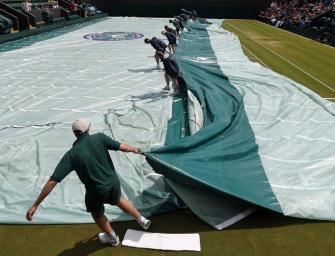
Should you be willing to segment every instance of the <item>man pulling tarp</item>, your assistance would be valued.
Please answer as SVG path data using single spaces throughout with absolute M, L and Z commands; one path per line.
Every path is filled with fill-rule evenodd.
M 45 199 L 58 183 L 62 181 L 72 170 L 75 170 L 79 178 L 86 188 L 85 203 L 87 211 L 91 213 L 93 219 L 103 232 L 98 235 L 98 238 L 101 243 L 106 243 L 116 247 L 119 243 L 119 238 L 111 226 L 107 218 L 104 214 L 105 209 L 104 204 L 116 205 L 126 213 L 134 217 L 141 226 L 145 229 L 149 228 L 151 221 L 142 216 L 134 206 L 127 200 L 121 196 L 121 192 L 120 183 L 110 156 L 107 150 L 119 150 L 125 152 L 139 153 L 138 148 L 122 143 L 113 140 L 104 134 L 100 133 L 89 135 L 90 124 L 87 119 L 79 119 L 73 122 L 72 128 L 73 132 L 77 139 L 74 143 L 72 148 L 66 153 L 58 164 L 54 172 L 43 188 L 35 203 L 28 209 L 26 216 L 27 220 L 32 221 L 33 216 L 41 202 Z

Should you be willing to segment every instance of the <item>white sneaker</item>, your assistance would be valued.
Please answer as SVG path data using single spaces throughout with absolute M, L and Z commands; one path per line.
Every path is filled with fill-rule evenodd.
M 103 232 L 98 234 L 98 239 L 101 243 L 105 244 L 109 244 L 114 247 L 118 246 L 120 242 L 119 237 L 117 235 L 113 236 L 111 235 L 107 235 L 107 234 Z
M 157 70 L 161 70 L 161 68 L 158 64 L 156 67 Z
M 142 216 L 140 216 L 137 220 L 137 221 L 142 228 L 146 230 L 148 230 L 149 226 L 151 225 L 151 221 Z

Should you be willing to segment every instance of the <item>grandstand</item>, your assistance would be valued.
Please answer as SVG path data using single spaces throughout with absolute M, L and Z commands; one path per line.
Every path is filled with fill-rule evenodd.
M 0 1 L 0 16 L 11 22 L 12 26 L 0 39 L 0 233 L 1 255 L 240 255 L 331 255 L 335 254 L 334 235 L 335 132 L 333 128 L 335 121 L 335 50 L 331 45 L 331 29 L 325 29 L 325 21 L 332 25 L 333 11 L 330 7 L 313 17 L 311 25 L 303 27 L 286 17 L 285 24 L 278 25 L 279 17 L 271 22 L 271 15 L 280 12 L 283 1 L 256 0 L 222 1 L 126 0 L 106 1 L 94 0 L 74 3 L 66 0 L 52 1 L 31 1 L 32 9 L 25 12 L 21 1 Z M 149 232 L 175 234 L 200 233 L 201 252 L 139 249 L 125 246 L 111 247 L 100 244 L 96 236 L 100 230 L 86 211 L 84 198 L 85 188 L 74 172 L 70 173 L 40 205 L 31 223 L 27 221 L 25 215 L 62 157 L 75 140 L 71 129 L 73 120 L 83 117 L 90 118 L 92 134 L 101 132 L 116 140 L 140 147 L 141 154 L 110 152 L 121 185 L 122 195 L 131 201 L 142 214 L 153 220 Z M 161 33 L 165 25 L 175 27 L 182 13 L 180 8 L 197 11 L 199 17 L 195 20 L 190 16 L 184 21 L 176 52 L 171 57 L 178 63 L 180 95 L 162 89 L 166 84 L 165 70 L 157 69 L 152 46 L 142 39 L 155 37 L 169 43 Z M 134 220 L 115 206 L 105 205 L 106 214 L 122 241 L 128 229 L 140 229 Z M 89 15 L 88 5 L 98 11 Z M 296 16 L 303 12 L 295 5 Z
M 90 5 L 85 3 L 76 7 L 77 9 L 75 12 L 71 11 L 71 1 L 63 0 L 52 2 L 41 0 L 23 1 L 19 0 L 4 0 L 0 2 L 0 18 L 2 19 L 4 28 L 1 28 L 0 33 L 6 35 L 0 37 L 0 43 L 25 37 L 68 25 L 100 18 L 107 15 L 98 10 L 93 12 L 88 13 L 87 10 Z M 29 3 L 27 8 L 25 11 L 24 3 Z
M 329 0 L 322 1 L 318 0 L 316 1 L 273 1 L 270 6 L 264 10 L 259 14 L 259 18 L 266 23 L 279 27 L 324 43 L 335 46 L 335 19 L 334 2 Z
M 113 1 L 93 0 L 93 3 L 109 13 L 110 15 L 117 16 L 135 16 L 158 17 L 167 17 L 175 15 L 181 8 L 192 9 L 196 9 L 201 17 L 220 18 L 256 18 L 260 11 L 263 10 L 270 5 L 270 0 L 224 0 L 226 1 L 214 0 L 203 1 L 197 0 L 187 0 L 183 1 L 169 0 L 153 1 L 155 0 L 117 0 Z

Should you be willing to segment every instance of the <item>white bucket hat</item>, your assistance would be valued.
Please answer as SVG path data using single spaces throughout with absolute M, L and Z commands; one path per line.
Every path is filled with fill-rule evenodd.
M 80 119 L 75 120 L 72 125 L 72 129 L 73 133 L 75 131 L 80 131 L 84 132 L 88 131 L 88 130 L 90 127 L 90 123 L 88 119 L 84 118 L 80 118 Z

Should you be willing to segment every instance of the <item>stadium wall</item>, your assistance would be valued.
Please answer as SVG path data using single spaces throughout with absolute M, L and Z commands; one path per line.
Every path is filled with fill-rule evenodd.
M 178 13 L 179 13 L 180 8 L 193 9 L 197 11 L 200 17 L 209 18 L 257 18 L 259 12 L 269 6 L 272 0 L 195 0 L 187 0 L 183 1 L 171 0 L 91 0 L 98 8 L 108 13 L 112 16 L 127 16 L 150 17 L 170 17 Z

